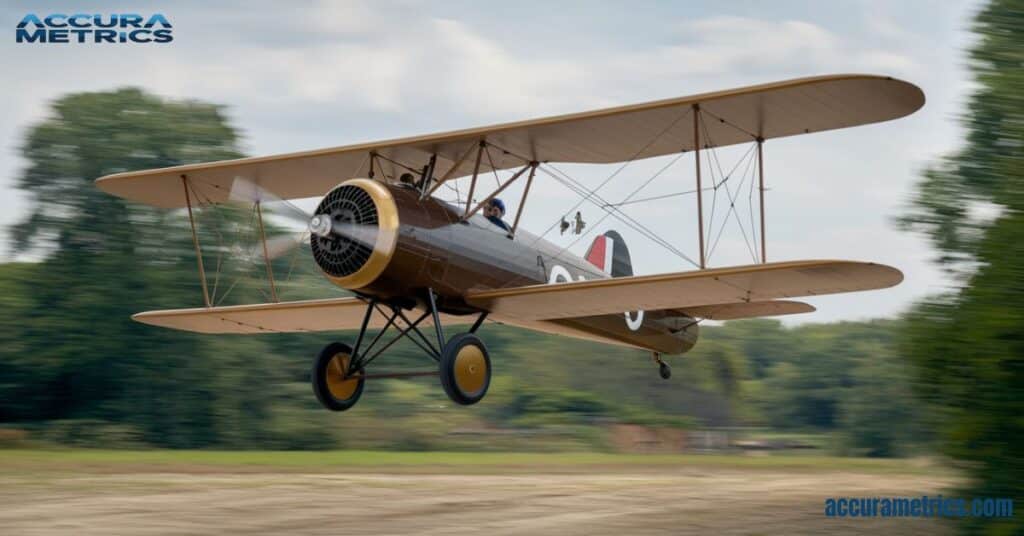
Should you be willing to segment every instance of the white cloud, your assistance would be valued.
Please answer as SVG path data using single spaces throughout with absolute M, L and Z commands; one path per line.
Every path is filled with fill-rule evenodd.
M 684 82 L 696 77 L 717 77 L 734 73 L 754 74 L 761 73 L 787 73 L 792 76 L 850 71 L 879 71 L 891 74 L 904 73 L 915 67 L 914 59 L 904 54 L 865 46 L 861 43 L 852 43 L 819 25 L 799 20 L 769 20 L 732 16 L 720 16 L 681 23 L 678 33 L 679 42 L 650 51 L 633 52 L 613 58 L 614 69 L 606 69 L 612 73 L 624 73 L 646 80 L 677 80 Z

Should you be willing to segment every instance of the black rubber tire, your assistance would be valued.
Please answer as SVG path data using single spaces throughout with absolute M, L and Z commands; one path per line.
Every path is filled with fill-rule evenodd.
M 338 342 L 334 342 L 324 347 L 320 352 L 314 362 L 311 374 L 311 381 L 314 393 L 319 402 L 327 409 L 333 411 L 346 411 L 356 404 L 363 392 L 365 380 L 361 371 L 356 371 L 359 376 L 356 386 L 352 392 L 344 398 L 339 398 L 332 393 L 328 385 L 328 367 L 336 356 L 340 354 L 347 355 L 350 360 L 352 356 L 352 348 L 346 344 Z
M 487 349 L 483 342 L 475 335 L 471 333 L 463 333 L 454 336 L 447 342 L 442 350 L 439 365 L 439 374 L 442 386 L 445 392 L 452 401 L 461 405 L 472 405 L 483 399 L 487 392 L 491 379 L 491 363 Z M 476 346 L 482 356 L 482 362 L 485 366 L 481 376 L 462 379 L 472 383 L 468 391 L 465 386 L 461 386 L 457 378 L 457 363 L 460 352 L 464 352 L 466 347 Z M 466 369 L 461 369 L 463 375 L 471 372 Z M 474 356 L 470 358 L 479 361 L 479 356 Z M 469 357 L 464 354 L 463 359 Z
M 659 374 L 662 379 L 666 380 L 670 379 L 671 375 L 671 369 L 669 365 L 665 363 L 659 363 Z

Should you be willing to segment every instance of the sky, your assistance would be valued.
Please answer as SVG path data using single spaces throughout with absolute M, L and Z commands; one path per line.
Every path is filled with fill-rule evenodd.
M 770 141 L 765 144 L 767 251 L 769 260 L 832 258 L 882 262 L 902 269 L 907 279 L 894 289 L 808 299 L 819 312 L 785 319 L 787 323 L 822 322 L 896 316 L 924 296 L 944 290 L 951 282 L 930 261 L 936 255 L 924 237 L 896 229 L 892 220 L 906 210 L 910 193 L 922 170 L 959 146 L 962 131 L 956 120 L 971 89 L 963 50 L 971 44 L 970 19 L 979 8 L 978 2 L 884 1 L 806 2 L 503 2 L 406 0 L 393 2 L 110 2 L 90 4 L 88 13 L 163 13 L 175 27 L 172 44 L 17 44 L 13 37 L 16 25 L 26 13 L 81 13 L 81 3 L 7 1 L 0 9 L 0 21 L 11 33 L 0 45 L 0 66 L 6 74 L 0 97 L 0 228 L 22 219 L 29 201 L 14 186 L 25 164 L 17 152 L 26 130 L 47 115 L 49 103 L 63 94 L 135 86 L 168 98 L 193 98 L 227 105 L 231 123 L 243 134 L 245 153 L 264 155 L 472 127 L 814 75 L 844 73 L 883 74 L 914 82 L 927 94 L 925 108 L 906 118 L 868 126 Z M 697 256 L 696 199 L 689 195 L 630 205 L 623 210 L 692 258 Z M 749 189 L 743 189 L 734 214 L 723 210 L 725 198 L 720 190 L 715 218 L 708 224 L 718 243 L 710 257 L 710 267 L 751 263 Z M 635 272 L 644 274 L 693 269 L 691 264 L 618 222 L 592 205 L 583 205 L 583 216 L 598 233 L 614 227 L 630 246 Z M 532 188 L 521 225 L 538 235 L 569 210 L 580 198 L 542 173 Z M 599 192 L 608 201 L 622 200 L 674 157 L 633 162 Z M 694 188 L 693 156 L 683 156 L 636 196 L 641 199 Z M 593 189 L 618 167 L 568 164 L 557 167 Z M 592 234 L 572 246 L 572 236 L 546 235 L 554 243 L 583 255 Z M 715 151 L 727 171 L 748 147 Z M 518 205 L 518 185 L 503 195 L 512 213 Z M 10 259 L 7 245 L 0 242 L 0 259 Z

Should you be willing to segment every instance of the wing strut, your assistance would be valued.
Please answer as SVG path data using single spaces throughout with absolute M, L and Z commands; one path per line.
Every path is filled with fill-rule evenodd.
M 261 203 L 258 199 L 255 203 L 255 208 L 257 215 L 258 224 L 262 246 L 265 266 L 269 284 L 271 297 L 273 302 L 279 302 L 276 289 L 271 261 L 269 254 L 262 215 Z
M 196 252 L 198 269 L 201 283 L 204 301 L 206 308 L 211 307 L 211 302 L 207 286 L 202 256 L 194 219 L 192 208 L 188 181 L 186 175 L 182 174 L 181 177 L 184 189 L 186 203 L 191 229 L 194 246 Z
M 694 114 L 693 115 L 695 156 L 696 182 L 698 214 L 699 254 L 699 269 L 706 269 L 706 262 L 705 245 L 703 227 L 703 196 L 701 180 L 700 151 L 700 135 L 699 131 L 700 115 L 700 108 L 699 103 L 692 104 Z
M 494 198 L 512 184 L 528 170 L 531 170 L 531 178 L 538 162 L 529 162 L 521 168 L 510 178 L 484 199 L 478 203 L 475 207 L 464 215 L 463 220 L 469 219 Z M 471 203 L 472 199 L 467 199 L 467 207 Z
M 469 191 L 466 202 L 466 208 L 463 216 L 463 220 L 468 219 L 470 214 L 469 212 L 472 203 L 473 195 L 478 177 L 481 160 L 484 149 L 486 146 L 486 141 L 480 140 L 474 167 Z
M 766 252 L 765 215 L 765 195 L 764 178 L 763 155 L 763 149 L 764 137 L 758 136 L 756 141 L 757 143 L 757 155 L 759 175 L 759 185 L 760 207 L 759 211 L 760 217 L 761 239 L 761 263 L 767 263 Z
M 423 199 L 432 195 L 451 178 L 469 156 L 476 144 L 470 144 L 467 148 L 455 162 L 451 169 L 434 184 L 426 193 L 423 197 Z M 478 153 L 478 162 L 480 157 Z M 476 169 L 478 172 L 478 164 Z
M 510 231 L 510 235 L 514 236 L 520 220 L 535 174 L 537 168 L 540 163 L 534 162 L 531 165 L 530 173 L 528 177 L 518 209 L 512 226 Z

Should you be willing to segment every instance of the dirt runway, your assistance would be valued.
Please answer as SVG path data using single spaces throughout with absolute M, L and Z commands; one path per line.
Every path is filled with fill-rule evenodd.
M 948 476 L 884 475 L 849 472 L 801 472 L 675 467 L 658 469 L 606 468 L 561 474 L 546 468 L 542 474 L 518 471 L 514 474 L 406 474 L 386 472 L 358 474 L 259 472 L 23 474 L 0 475 L 0 533 L 15 535 L 77 535 L 324 534 L 522 535 L 771 534 L 876 534 L 948 533 L 951 527 L 928 519 L 833 519 L 823 516 L 823 500 L 829 496 L 877 496 L 933 494 L 952 484 Z

